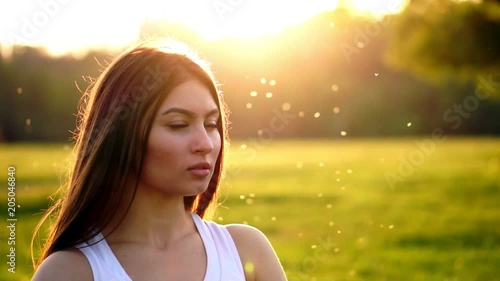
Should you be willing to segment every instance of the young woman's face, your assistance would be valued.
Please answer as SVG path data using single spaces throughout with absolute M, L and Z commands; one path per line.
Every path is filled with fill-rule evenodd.
M 140 181 L 143 188 L 154 188 L 171 195 L 191 196 L 199 194 L 205 191 L 213 173 L 217 158 L 221 148 L 221 137 L 217 127 L 220 116 L 219 110 L 208 88 L 197 80 L 191 80 L 181 84 L 172 90 L 162 103 L 155 117 L 150 133 Z

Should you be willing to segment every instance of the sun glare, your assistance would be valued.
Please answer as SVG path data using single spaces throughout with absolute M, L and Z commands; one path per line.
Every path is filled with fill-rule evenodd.
M 309 0 L 293 1 L 277 0 L 273 1 L 259 0 L 246 1 L 244 0 L 215 0 L 197 4 L 197 9 L 192 8 L 194 4 L 187 1 L 182 4 L 177 5 L 175 10 L 169 9 L 166 4 L 158 4 L 156 11 L 151 16 L 157 18 L 162 18 L 168 21 L 177 22 L 184 24 L 194 30 L 205 39 L 210 40 L 215 40 L 226 37 L 256 37 L 266 34 L 279 32 L 289 26 L 299 24 L 319 13 L 334 10 L 338 4 L 338 0 Z
M 397 13 L 401 11 L 405 7 L 409 0 L 350 0 L 350 9 L 361 13 L 365 13 L 370 14 L 376 16 L 382 16 L 388 14 Z
M 142 23 L 149 19 L 159 19 L 163 21 L 185 25 L 193 30 L 206 40 L 216 40 L 229 37 L 244 38 L 257 37 L 282 31 L 288 27 L 300 24 L 320 13 L 335 10 L 339 5 L 343 5 L 352 11 L 367 14 L 381 15 L 399 12 L 409 0 L 272 0 L 212 0 L 208 1 L 190 0 L 177 1 L 171 0 L 158 1 L 154 0 L 147 0 L 124 2 L 117 0 L 102 1 L 88 0 L 83 2 L 54 1 L 50 2 L 15 2 L 7 8 L 0 5 L 0 49 L 17 44 L 21 44 L 45 47 L 52 54 L 62 54 L 69 51 L 75 54 L 82 53 L 91 48 L 105 48 L 112 49 L 119 48 L 136 40 L 141 36 L 140 31 Z

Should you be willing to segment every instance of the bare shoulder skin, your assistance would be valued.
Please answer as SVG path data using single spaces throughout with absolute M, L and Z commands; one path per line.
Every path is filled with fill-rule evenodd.
M 32 281 L 65 281 L 69 280 L 76 281 L 92 281 L 93 277 L 92 270 L 85 256 L 78 249 L 73 249 L 69 250 L 65 250 L 56 252 L 52 254 L 46 259 L 42 263 L 33 276 Z
M 247 281 L 285 281 L 287 280 L 282 267 L 276 254 L 271 244 L 265 235 L 259 230 L 251 226 L 238 224 L 231 224 L 226 226 L 234 241 L 243 264 L 245 275 Z

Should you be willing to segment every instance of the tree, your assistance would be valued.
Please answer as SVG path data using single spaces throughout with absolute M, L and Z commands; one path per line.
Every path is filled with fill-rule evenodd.
M 393 30 L 386 56 L 389 63 L 398 68 L 406 70 L 434 83 L 446 83 L 449 79 L 465 82 L 476 80 L 481 76 L 494 76 L 498 82 L 500 74 L 500 1 L 462 1 L 440 0 L 413 0 L 400 15 L 394 16 L 391 26 Z M 495 93 L 499 96 L 500 92 L 497 86 Z

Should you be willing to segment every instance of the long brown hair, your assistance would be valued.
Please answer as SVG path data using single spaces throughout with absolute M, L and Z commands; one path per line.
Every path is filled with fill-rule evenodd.
M 166 43 L 156 41 L 139 44 L 124 52 L 113 61 L 83 95 L 80 104 L 79 121 L 75 135 L 76 143 L 74 150 L 75 159 L 69 178 L 67 191 L 46 213 L 36 228 L 31 243 L 33 256 L 33 243 L 44 221 L 56 214 L 56 219 L 43 246 L 37 262 L 33 259 L 35 269 L 51 254 L 57 251 L 70 248 L 93 237 L 95 229 L 105 229 L 118 214 L 123 219 L 128 209 L 122 214 L 117 213 L 120 204 L 127 203 L 129 208 L 136 191 L 152 122 L 161 103 L 171 90 L 182 83 L 194 79 L 198 80 L 208 87 L 221 113 L 221 120 L 218 125 L 222 146 L 215 167 L 214 173 L 205 192 L 195 196 L 184 197 L 184 204 L 186 209 L 203 217 L 209 208 L 216 207 L 218 188 L 222 176 L 224 151 L 227 144 L 227 111 L 216 81 L 208 65 L 196 56 L 190 48 L 183 44 L 172 42 Z M 137 175 L 132 196 L 126 196 L 125 187 L 128 175 L 132 172 Z

